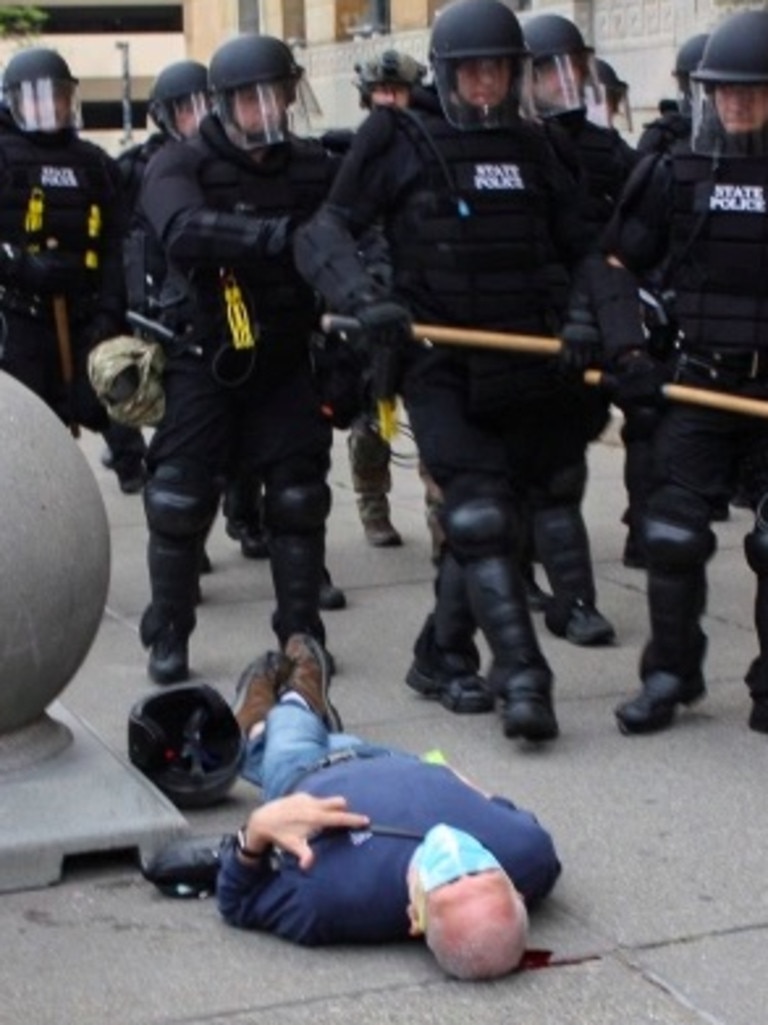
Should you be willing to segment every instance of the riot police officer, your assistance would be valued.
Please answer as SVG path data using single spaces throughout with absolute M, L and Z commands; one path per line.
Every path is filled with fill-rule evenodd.
M 695 91 L 691 151 L 645 159 L 632 178 L 604 241 L 618 275 L 640 274 L 663 260 L 666 283 L 676 292 L 676 308 L 682 331 L 673 370 L 677 382 L 768 399 L 768 316 L 763 269 L 768 255 L 765 221 L 768 186 L 768 11 L 758 10 L 733 14 L 712 31 L 692 80 Z M 644 733 L 670 726 L 679 705 L 688 705 L 703 697 L 706 638 L 701 627 L 707 594 L 706 565 L 717 547 L 711 524 L 716 503 L 728 497 L 738 470 L 756 514 L 754 527 L 745 540 L 746 560 L 757 577 L 755 617 L 760 652 L 746 677 L 753 702 L 749 726 L 768 733 L 768 430 L 765 421 L 693 406 L 671 405 L 665 409 L 654 440 L 655 486 L 650 496 L 645 526 L 651 635 L 641 659 L 642 690 L 615 711 L 623 733 Z M 628 361 L 635 372 L 622 375 L 636 394 L 658 379 L 658 370 L 641 350 Z M 630 302 L 623 314 L 628 326 L 636 315 Z
M 548 429 L 540 394 L 532 398 L 532 378 L 552 397 L 558 376 L 547 360 L 474 350 L 423 349 L 409 341 L 410 315 L 424 321 L 538 333 L 551 327 L 549 276 L 554 253 L 572 263 L 583 252 L 584 230 L 575 199 L 576 184 L 556 157 L 542 129 L 520 116 L 528 108 L 528 54 L 517 17 L 501 0 L 455 0 L 436 19 L 429 44 L 436 89 L 419 91 L 408 110 L 376 109 L 360 128 L 324 207 L 296 236 L 296 259 L 302 272 L 325 296 L 331 308 L 357 317 L 371 343 L 403 360 L 399 383 L 422 459 L 444 494 L 443 523 L 448 544 L 438 577 L 435 634 L 442 671 L 437 697 L 453 711 L 486 711 L 499 697 L 507 736 L 548 741 L 559 733 L 552 700 L 552 673 L 537 642 L 512 546 L 515 498 L 512 487 L 526 459 L 535 460 Z M 383 218 L 393 261 L 393 283 L 389 291 L 366 275 L 354 238 L 379 216 Z M 493 650 L 495 693 L 489 696 L 477 677 L 475 657 L 467 644 L 465 603 L 443 603 L 439 596 L 449 587 L 467 591 L 472 613 Z M 572 452 L 564 452 L 563 466 L 571 464 Z
M 633 129 L 632 112 L 630 98 L 630 87 L 628 82 L 620 78 L 615 68 L 605 59 L 596 57 L 595 62 L 599 81 L 605 93 L 607 120 L 607 126 L 615 128 L 620 132 L 632 133 Z
M 120 183 L 116 165 L 100 148 L 77 137 L 80 120 L 77 81 L 64 58 L 49 48 L 35 47 L 17 52 L 8 62 L 3 75 L 4 106 L 0 109 L 0 367 L 28 386 L 77 432 L 79 424 L 103 432 L 110 423 L 88 380 L 86 370 L 87 353 L 97 342 L 121 332 L 124 310 L 121 265 Z
M 698 33 L 686 40 L 678 49 L 672 73 L 677 82 L 677 96 L 675 101 L 661 101 L 659 108 L 659 117 L 645 125 L 637 144 L 637 151 L 642 155 L 667 152 L 681 144 L 685 147 L 689 145 L 692 121 L 691 98 L 691 76 L 698 66 L 708 39 L 708 33 Z
M 373 547 L 396 547 L 402 544 L 401 536 L 391 521 L 388 495 L 392 484 L 390 471 L 391 449 L 388 441 L 382 438 L 370 411 L 366 410 L 352 422 L 348 437 L 348 449 L 352 483 L 357 497 L 358 510 L 366 538 Z M 426 68 L 409 55 L 390 49 L 373 58 L 355 65 L 355 85 L 359 91 L 361 108 L 370 110 L 377 106 L 393 105 L 402 108 L 409 106 L 413 91 L 423 80 Z
M 288 130 L 288 110 L 300 108 L 302 71 L 284 42 L 269 36 L 243 35 L 220 46 L 208 66 L 213 112 L 202 120 L 198 136 L 183 143 L 169 141 L 147 166 L 141 197 L 143 213 L 163 246 L 168 266 L 166 288 L 180 292 L 175 329 L 184 344 L 170 357 L 165 375 L 166 413 L 150 444 L 147 460 L 150 475 L 144 495 L 149 534 L 148 556 L 152 597 L 141 623 L 141 641 L 150 648 L 149 675 L 160 683 L 188 677 L 188 639 L 195 625 L 195 598 L 200 547 L 218 506 L 221 486 L 235 463 L 244 461 L 265 483 L 265 518 L 270 537 L 270 558 L 277 603 L 274 627 L 282 645 L 294 633 L 307 633 L 325 642 L 318 602 L 324 558 L 324 531 L 331 497 L 326 482 L 332 429 L 323 417 L 311 375 L 307 343 L 317 315 L 315 295 L 294 269 L 290 239 L 295 224 L 308 217 L 326 193 L 334 163 L 320 144 L 299 139 Z
M 125 267 L 128 309 L 150 317 L 157 315 L 155 306 L 165 273 L 165 262 L 161 248 L 143 222 L 137 208 L 144 172 L 151 157 L 170 139 L 182 139 L 196 133 L 202 116 L 207 112 L 207 68 L 197 61 L 185 60 L 171 64 L 160 72 L 152 86 L 149 98 L 149 113 L 157 128 L 145 141 L 126 150 L 118 156 L 117 161 L 123 183 L 124 196 L 130 219 L 129 229 L 124 244 Z M 113 466 L 120 475 L 123 467 L 133 467 L 142 487 L 144 474 L 143 465 L 146 448 L 141 431 L 115 423 L 105 436 L 109 448 L 101 460 L 107 465 Z
M 538 115 L 565 135 L 575 151 L 582 180 L 582 210 L 593 246 L 612 213 L 617 199 L 636 160 L 635 153 L 607 123 L 605 93 L 600 83 L 593 49 L 587 46 L 578 27 L 567 18 L 554 14 L 543 14 L 530 19 L 524 26 L 524 36 L 533 56 L 534 94 Z M 570 466 L 548 481 L 540 476 L 531 483 L 531 504 L 536 551 L 551 584 L 553 595 L 545 610 L 545 621 L 551 631 L 579 645 L 610 644 L 615 638 L 614 627 L 596 607 L 596 592 L 588 536 L 581 509 L 587 478 L 586 452 L 588 444 L 600 434 L 608 421 L 608 399 L 597 390 L 573 383 L 582 409 L 581 450 Z M 551 416 L 558 417 L 558 409 L 551 409 Z

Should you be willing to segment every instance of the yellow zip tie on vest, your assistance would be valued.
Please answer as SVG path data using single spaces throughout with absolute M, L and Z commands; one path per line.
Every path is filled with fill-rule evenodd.
M 101 233 L 102 225 L 102 218 L 100 208 L 98 204 L 92 204 L 89 209 L 87 224 L 87 232 L 89 239 L 98 239 Z M 99 265 L 99 253 L 94 249 L 87 249 L 85 255 L 85 265 L 90 269 L 97 269 Z
M 397 434 L 396 400 L 392 399 L 379 399 L 377 402 L 377 412 L 378 432 L 383 440 L 389 442 L 394 439 Z
M 241 290 L 233 273 L 228 272 L 223 275 L 224 297 L 228 322 L 234 348 L 240 350 L 249 349 L 255 347 L 256 341 L 252 328 L 249 313 L 243 298 Z
M 44 202 L 44 193 L 41 187 L 33 187 L 31 191 L 24 222 L 25 231 L 29 234 L 34 233 L 39 233 L 42 229 L 43 224 Z

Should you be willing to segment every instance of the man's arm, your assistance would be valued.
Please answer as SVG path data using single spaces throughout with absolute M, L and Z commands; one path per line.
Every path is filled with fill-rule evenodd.
M 368 816 L 347 811 L 346 798 L 339 796 L 320 798 L 304 793 L 298 793 L 271 801 L 257 808 L 250 816 L 244 830 L 245 847 L 259 856 L 273 846 L 296 856 L 302 870 L 310 868 L 315 856 L 307 840 L 324 829 L 358 829 L 370 825 Z M 257 859 L 239 856 L 246 863 Z
M 369 826 L 369 817 L 347 811 L 345 798 L 338 796 L 320 798 L 304 793 L 298 793 L 260 805 L 250 816 L 242 831 L 242 848 L 232 847 L 223 855 L 217 881 L 216 898 L 220 913 L 229 924 L 243 928 L 257 929 L 266 928 L 281 933 L 281 924 L 286 930 L 293 926 L 300 935 L 305 923 L 306 909 L 300 900 L 296 902 L 291 873 L 284 881 L 279 866 L 275 867 L 269 853 L 274 848 L 294 854 L 302 871 L 311 867 L 314 855 L 309 843 L 310 838 L 325 829 L 359 829 Z

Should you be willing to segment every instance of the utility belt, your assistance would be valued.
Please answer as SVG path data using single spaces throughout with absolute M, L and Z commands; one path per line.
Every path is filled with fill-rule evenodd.
M 768 379 L 768 350 L 733 351 L 724 349 L 710 349 L 702 350 L 680 348 L 678 349 L 676 368 L 677 372 L 683 375 L 687 369 L 695 374 L 707 376 L 712 382 L 747 381 Z

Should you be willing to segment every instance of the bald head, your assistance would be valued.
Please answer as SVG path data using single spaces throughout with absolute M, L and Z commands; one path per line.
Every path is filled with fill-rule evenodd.
M 448 975 L 465 980 L 490 979 L 508 974 L 518 967 L 525 951 L 528 932 L 528 916 L 523 900 L 504 871 L 500 869 L 465 876 L 425 894 L 424 913 L 425 940 L 441 967 Z

